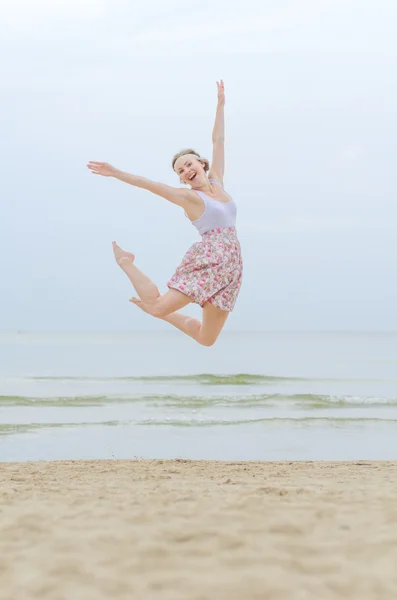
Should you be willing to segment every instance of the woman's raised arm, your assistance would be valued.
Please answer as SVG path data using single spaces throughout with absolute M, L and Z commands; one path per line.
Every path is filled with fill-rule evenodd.
M 225 99 L 224 84 L 222 79 L 220 82 L 217 82 L 218 94 L 218 100 L 215 121 L 212 135 L 213 151 L 212 161 L 208 176 L 218 180 L 223 184 L 224 171 L 225 167 L 225 154 L 224 150 L 225 132 L 224 111 Z
M 93 174 L 95 174 L 109 177 L 113 177 L 119 180 L 139 188 L 145 189 L 157 195 L 162 197 L 171 202 L 180 206 L 184 205 L 189 193 L 189 190 L 185 188 L 177 188 L 153 181 L 144 177 L 134 175 L 117 169 L 108 163 L 100 162 L 90 161 L 87 166 Z

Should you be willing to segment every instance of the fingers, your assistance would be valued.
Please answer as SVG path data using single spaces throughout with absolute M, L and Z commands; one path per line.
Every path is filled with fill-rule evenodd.
M 224 103 L 225 94 L 224 83 L 222 79 L 218 82 L 217 80 L 217 86 L 218 102 L 220 102 Z
M 95 170 L 97 171 L 106 166 L 106 163 L 102 162 L 89 161 L 87 165 L 87 167 L 93 170 Z
M 92 174 L 96 174 L 100 175 L 103 167 L 105 163 L 93 162 L 89 162 L 87 165 L 88 169 L 90 170 Z

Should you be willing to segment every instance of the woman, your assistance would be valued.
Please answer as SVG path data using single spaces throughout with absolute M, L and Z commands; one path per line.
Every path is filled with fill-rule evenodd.
M 173 157 L 172 166 L 182 182 L 191 188 L 176 188 L 120 171 L 105 162 L 91 162 L 87 165 L 93 174 L 113 177 L 137 187 L 146 189 L 183 208 L 186 215 L 202 236 L 202 240 L 193 244 L 168 283 L 169 290 L 162 296 L 154 283 L 136 267 L 133 254 L 123 250 L 113 241 L 113 250 L 116 261 L 131 281 L 140 299 L 131 297 L 131 302 L 150 315 L 165 320 L 203 345 L 210 346 L 215 343 L 236 301 L 241 286 L 242 272 L 241 251 L 235 228 L 236 206 L 233 200 L 223 189 L 224 163 L 224 107 L 225 101 L 224 82 L 217 82 L 218 100 L 215 123 L 212 136 L 213 156 L 211 167 L 208 162 L 192 149 L 184 150 Z M 203 310 L 202 322 L 177 311 L 191 302 L 199 303 Z

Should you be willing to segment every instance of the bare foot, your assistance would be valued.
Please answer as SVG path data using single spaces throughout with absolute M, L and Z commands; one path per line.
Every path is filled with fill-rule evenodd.
M 123 265 L 131 264 L 133 263 L 135 258 L 134 254 L 131 253 L 123 250 L 122 248 L 117 245 L 115 241 L 113 243 L 112 241 L 114 255 L 116 260 L 120 267 L 123 267 Z
M 140 309 L 148 314 L 150 314 L 153 316 L 151 309 L 152 308 L 151 305 L 143 302 L 139 298 L 133 297 L 129 300 L 129 301 L 139 307 Z

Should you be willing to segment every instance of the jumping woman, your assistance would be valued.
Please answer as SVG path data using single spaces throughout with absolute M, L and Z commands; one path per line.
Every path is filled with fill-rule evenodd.
M 180 265 L 167 284 L 169 290 L 162 296 L 157 287 L 135 264 L 134 254 L 124 251 L 113 241 L 113 251 L 117 263 L 130 279 L 139 298 L 131 298 L 131 302 L 148 314 L 168 322 L 204 346 L 212 346 L 216 341 L 230 313 L 233 309 L 241 286 L 243 268 L 240 247 L 235 227 L 237 209 L 234 201 L 223 188 L 224 166 L 224 107 L 225 101 L 224 82 L 217 82 L 218 98 L 215 123 L 212 136 L 213 156 L 211 165 L 193 149 L 185 149 L 174 156 L 172 166 L 181 183 L 191 188 L 176 188 L 118 170 L 107 163 L 90 161 L 87 166 L 93 174 L 113 177 L 136 187 L 145 189 L 181 207 L 201 236 L 201 241 L 194 243 L 186 253 Z M 191 302 L 199 304 L 203 310 L 201 321 L 177 312 Z

